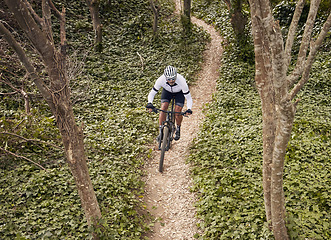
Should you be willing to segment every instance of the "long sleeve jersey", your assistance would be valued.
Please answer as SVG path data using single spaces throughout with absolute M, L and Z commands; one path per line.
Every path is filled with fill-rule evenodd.
M 158 78 L 148 96 L 148 103 L 152 103 L 156 94 L 160 89 L 162 87 L 167 91 L 173 93 L 177 93 L 181 91 L 182 91 L 187 101 L 187 109 L 192 109 L 193 101 L 186 80 L 182 75 L 178 74 L 175 82 L 174 85 L 170 85 L 166 80 L 166 77 L 163 75 Z

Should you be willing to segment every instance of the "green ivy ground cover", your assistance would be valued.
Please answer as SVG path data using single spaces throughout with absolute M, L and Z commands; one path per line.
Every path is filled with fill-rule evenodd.
M 194 181 L 194 191 L 198 192 L 199 198 L 197 205 L 198 216 L 202 219 L 201 227 L 204 233 L 196 238 L 209 239 L 273 239 L 272 233 L 267 229 L 264 210 L 262 182 L 262 124 L 260 102 L 258 94 L 254 86 L 254 67 L 238 60 L 238 47 L 231 42 L 232 34 L 227 13 L 218 1 L 202 1 L 195 1 L 194 8 L 195 14 L 216 26 L 229 43 L 223 56 L 222 66 L 220 70 L 221 74 L 213 100 L 206 108 L 207 117 L 193 146 L 189 161 L 193 164 L 192 173 Z M 286 197 L 286 206 L 289 222 L 288 227 L 291 239 L 329 239 L 331 235 L 330 216 L 331 194 L 330 131 L 331 127 L 330 66 L 330 44 L 327 43 L 317 58 L 312 70 L 309 82 L 299 96 L 301 100 L 298 106 L 291 139 L 287 151 L 284 175 L 284 186 Z
M 162 74 L 164 67 L 171 63 L 192 83 L 202 60 L 201 55 L 208 37 L 201 29 L 194 27 L 191 35 L 184 35 L 178 18 L 173 14 L 174 6 L 172 1 L 162 1 L 161 15 L 159 29 L 159 38 L 155 39 L 152 34 L 152 16 L 148 1 L 137 0 L 133 1 L 112 1 L 102 2 L 101 7 L 104 35 L 104 45 L 103 54 L 95 53 L 91 46 L 94 37 L 87 7 L 83 2 L 66 1 L 67 36 L 71 54 L 69 63 L 73 63 L 71 70 L 78 64 L 84 64 L 83 72 L 71 80 L 75 115 L 78 123 L 84 125 L 86 149 L 91 177 L 103 215 L 103 225 L 106 230 L 102 235 L 102 239 L 140 239 L 143 233 L 148 229 L 146 216 L 142 214 L 143 204 L 141 200 L 145 183 L 141 182 L 143 160 L 150 156 L 150 151 L 146 146 L 155 137 L 157 130 L 156 126 L 157 116 L 148 114 L 145 109 L 148 94 L 158 76 Z M 47 168 L 47 172 L 24 160 L 16 159 L 4 154 L 0 155 L 0 239 L 57 239 L 90 239 L 90 235 L 72 175 L 65 162 L 63 152 L 45 143 L 26 142 L 7 136 L 1 136 L 1 145 L 42 165 Z M 52 117 L 44 103 L 33 102 L 33 117 L 16 127 L 24 117 L 24 103 L 19 99 L 6 98 L 1 103 L 0 131 L 11 131 L 15 129 L 16 133 L 28 138 L 35 138 L 61 146 L 59 135 Z M 1 91 L 10 91 L 1 86 Z

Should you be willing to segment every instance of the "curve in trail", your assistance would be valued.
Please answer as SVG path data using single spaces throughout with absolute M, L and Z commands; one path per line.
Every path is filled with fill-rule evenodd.
M 147 236 L 149 239 L 160 240 L 194 239 L 194 234 L 198 233 L 196 213 L 194 204 L 197 200 L 193 192 L 189 191 L 192 185 L 192 181 L 190 176 L 189 167 L 185 162 L 189 152 L 189 147 L 192 141 L 196 136 L 200 125 L 204 117 L 202 111 L 204 105 L 211 101 L 213 92 L 215 91 L 216 81 L 219 76 L 220 61 L 222 53 L 222 48 L 221 44 L 222 40 L 220 36 L 213 27 L 200 20 L 193 17 L 192 22 L 204 28 L 211 36 L 211 41 L 208 45 L 204 53 L 204 61 L 200 72 L 197 77 L 198 80 L 195 85 L 190 87 L 191 94 L 194 102 L 193 113 L 190 117 L 183 120 L 181 131 L 181 139 L 177 142 L 174 141 L 171 149 L 165 153 L 164 170 L 162 174 L 158 172 L 158 168 L 160 153 L 156 148 L 156 143 L 153 152 L 153 157 L 147 161 L 145 168 L 147 173 L 144 180 L 146 183 L 144 200 L 147 206 L 147 209 L 156 220 L 151 232 Z M 176 12 L 180 13 L 180 1 L 176 0 Z

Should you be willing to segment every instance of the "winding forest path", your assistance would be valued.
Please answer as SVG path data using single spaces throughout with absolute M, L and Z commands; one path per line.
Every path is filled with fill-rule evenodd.
M 164 171 L 162 174 L 158 172 L 158 167 L 160 155 L 160 151 L 156 151 L 156 143 L 154 148 L 152 158 L 147 162 L 145 167 L 147 174 L 144 180 L 146 183 L 144 199 L 147 205 L 147 210 L 152 214 L 155 219 L 154 227 L 147 237 L 153 240 L 183 240 L 194 239 L 193 235 L 198 232 L 197 224 L 199 220 L 195 217 L 196 213 L 194 205 L 196 198 L 194 194 L 190 190 L 192 183 L 189 170 L 189 166 L 185 163 L 189 153 L 189 147 L 192 141 L 196 136 L 200 125 L 204 117 L 202 110 L 204 105 L 211 101 L 213 92 L 215 91 L 216 81 L 219 76 L 220 59 L 222 53 L 221 38 L 213 27 L 200 20 L 193 17 L 192 22 L 204 28 L 211 36 L 211 41 L 204 53 L 204 60 L 201 71 L 197 77 L 198 79 L 195 85 L 190 87 L 193 100 L 193 113 L 189 118 L 185 118 L 182 124 L 181 131 L 181 138 L 178 142 L 174 141 L 171 149 L 165 154 L 164 167 Z M 181 10 L 180 0 L 175 0 L 176 4 L 176 13 L 179 14 Z

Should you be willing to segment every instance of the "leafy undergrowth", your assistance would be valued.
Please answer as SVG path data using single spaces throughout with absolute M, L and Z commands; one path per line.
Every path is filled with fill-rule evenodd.
M 231 39 L 232 35 L 227 13 L 218 1 L 196 1 L 195 7 L 196 15 L 215 25 L 228 40 L 220 71 L 221 75 L 217 85 L 217 91 L 214 96 L 213 102 L 206 107 L 206 118 L 194 143 L 189 160 L 192 164 L 192 174 L 194 181 L 193 190 L 197 192 L 200 198 L 197 204 L 198 217 L 202 219 L 201 227 L 204 233 L 196 238 L 205 239 L 273 239 L 273 234 L 267 229 L 264 207 L 262 183 L 262 123 L 260 101 L 259 96 L 254 86 L 254 66 L 239 60 L 238 49 Z M 330 229 L 331 185 L 331 165 L 330 160 L 331 148 L 331 117 L 330 110 L 331 102 L 330 91 L 331 87 L 330 60 L 329 49 L 319 54 L 313 67 L 308 84 L 299 96 L 301 100 L 298 106 L 291 139 L 287 151 L 284 175 L 284 186 L 286 197 L 286 207 L 289 222 L 287 226 L 291 239 L 329 239 L 331 235 Z M 329 45 L 325 44 L 326 50 Z
M 71 80 L 75 115 L 78 123 L 84 125 L 85 143 L 91 177 L 102 213 L 104 230 L 101 234 L 102 239 L 140 239 L 142 234 L 148 230 L 146 216 L 142 214 L 143 204 L 141 198 L 145 184 L 141 181 L 143 160 L 150 156 L 150 150 L 146 147 L 156 133 L 156 115 L 147 114 L 145 110 L 147 96 L 157 77 L 163 73 L 163 69 L 169 64 L 173 65 L 192 83 L 202 60 L 201 53 L 209 37 L 201 29 L 194 27 L 191 35 L 185 35 L 177 16 L 173 15 L 174 7 L 172 1 L 162 1 L 161 16 L 159 26 L 159 38 L 154 38 L 152 32 L 152 17 L 150 7 L 147 1 L 137 0 L 133 1 L 111 1 L 102 5 L 101 10 L 103 21 L 104 38 L 103 53 L 96 53 L 91 46 L 94 36 L 87 6 L 83 2 L 71 1 L 66 2 L 67 36 L 71 54 L 68 63 L 69 73 L 79 72 Z M 1 104 L 0 132 L 13 132 L 25 138 L 16 138 L 11 135 L 2 135 L 0 144 L 4 148 L 44 166 L 47 172 L 25 159 L 14 158 L 1 152 L 0 159 L 0 234 L 2 239 L 86 239 L 91 238 L 72 175 L 65 162 L 64 152 L 52 145 L 61 146 L 60 137 L 53 118 L 45 104 L 36 100 L 32 103 L 32 117 L 24 117 L 24 103 L 20 98 L 14 99 L 6 96 Z M 6 86 L 0 85 L 2 92 L 11 92 Z M 28 139 L 38 139 L 43 141 L 25 141 Z

